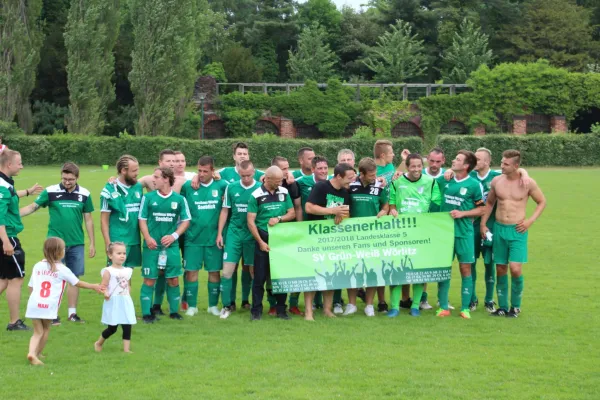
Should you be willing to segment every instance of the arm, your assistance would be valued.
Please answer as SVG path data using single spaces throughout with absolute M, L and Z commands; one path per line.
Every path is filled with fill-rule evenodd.
M 546 200 L 544 194 L 532 178 L 529 187 L 529 195 L 537 204 L 534 212 L 531 217 L 524 220 L 517 224 L 516 229 L 518 232 L 522 233 L 526 232 L 529 228 L 541 215 L 546 206 Z
M 150 175 L 146 175 L 139 179 L 138 182 L 141 183 L 144 188 L 148 191 L 153 191 L 154 189 L 152 182 L 152 176 Z
M 84 217 L 86 229 L 87 232 L 90 240 L 89 251 L 89 257 L 91 258 L 95 257 L 95 244 L 94 227 L 92 215 L 91 213 L 84 213 Z
M 106 288 L 107 288 L 109 283 L 110 277 L 110 273 L 106 270 L 104 270 L 102 277 L 101 287 L 102 286 Z M 111 294 L 107 294 L 105 291 L 104 296 L 105 300 L 109 300 Z
M 301 198 L 296 198 L 298 199 L 294 199 L 293 204 L 294 204 L 295 214 L 296 221 L 300 221 L 299 222 L 303 221 L 303 215 L 301 202 Z
M 103 289 L 101 285 L 95 284 L 91 284 L 80 280 L 77 284 L 73 285 L 80 288 L 83 288 L 93 290 L 100 294 L 104 293 L 103 292 Z
M 34 202 L 20 209 L 20 216 L 23 217 L 27 216 L 33 213 L 39 209 L 41 207 L 36 203 Z
M 222 207 L 219 217 L 218 226 L 218 231 L 217 236 L 216 243 L 219 249 L 221 249 L 224 247 L 223 234 L 223 230 L 225 226 L 227 219 L 229 215 L 229 208 Z
M 189 220 L 183 220 L 179 225 L 174 233 L 166 235 L 161 238 L 161 244 L 166 247 L 168 247 L 177 240 L 180 236 L 184 234 L 185 231 L 189 228 L 190 222 Z
M 490 184 L 490 188 L 484 209 L 484 213 L 482 215 L 480 225 L 480 229 L 481 237 L 485 238 L 486 233 L 490 230 L 487 227 L 487 223 L 490 217 L 497 199 L 495 192 L 495 188 L 496 178 L 494 178 Z
M 378 214 L 377 213 L 377 218 L 379 218 L 383 216 L 388 215 L 389 211 L 390 211 L 390 207 L 389 203 L 386 203 L 382 205 L 380 210 Z M 395 206 L 394 207 L 395 209 Z M 397 216 L 397 213 L 396 214 Z
M 392 179 L 392 181 L 396 180 L 398 178 L 405 172 L 405 163 L 406 159 L 411 152 L 407 149 L 403 149 L 401 153 L 402 162 L 399 164 L 397 169 Z
M 146 244 L 149 249 L 153 250 L 157 249 L 157 244 L 155 240 L 150 236 L 148 229 L 147 223 L 145 219 L 139 219 L 139 225 L 140 231 L 145 240 Z
M 250 232 L 256 241 L 259 245 L 260 250 L 267 252 L 270 250 L 268 244 L 262 240 L 259 234 L 258 229 L 255 222 L 257 214 L 249 212 L 247 214 L 247 220 L 248 228 Z
M 110 243 L 109 228 L 110 213 L 106 212 L 101 212 L 101 231 L 105 246 L 105 250 L 107 250 Z
M 6 256 L 12 256 L 14 253 L 14 248 L 10 242 L 6 232 L 6 228 L 5 225 L 0 225 L 0 240 L 2 241 L 3 247 L 3 251 Z
M 482 216 L 485 213 L 486 209 L 485 205 L 481 204 L 482 205 L 477 205 L 474 209 L 466 211 L 462 211 L 456 210 L 451 211 L 450 214 L 453 219 L 467 218 L 471 217 L 474 218 Z
M 36 184 L 29 188 L 24 190 L 19 190 L 18 189 L 17 194 L 19 198 L 29 196 L 33 194 L 39 194 L 43 189 L 44 188 L 37 183 Z
M 314 204 L 310 202 L 307 202 L 305 208 L 306 206 L 306 213 L 316 215 L 329 215 L 342 216 L 346 217 L 349 216 L 349 206 L 341 206 L 330 208 L 322 207 L 318 205 Z
M 280 222 L 289 222 L 294 220 L 295 218 L 295 211 L 294 207 L 290 207 L 287 211 L 285 215 L 281 216 L 281 218 L 277 217 L 270 218 L 268 224 L 269 226 L 273 226 L 279 223 Z
M 521 178 L 520 180 L 520 184 L 526 188 L 529 188 L 530 183 L 531 185 L 532 180 L 525 169 L 519 167 L 518 172 L 519 173 Z

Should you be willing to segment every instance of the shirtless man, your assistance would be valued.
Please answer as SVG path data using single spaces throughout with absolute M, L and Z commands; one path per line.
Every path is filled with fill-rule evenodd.
M 485 238 L 489 231 L 486 224 L 497 201 L 493 239 L 493 254 L 497 270 L 497 292 L 499 308 L 489 315 L 517 318 L 520 312 L 524 284 L 522 273 L 522 264 L 527 262 L 527 245 L 528 229 L 540 216 L 546 205 L 545 197 L 535 181 L 531 178 L 528 187 L 523 187 L 520 183 L 521 178 L 518 170 L 521 159 L 520 151 L 514 150 L 505 150 L 502 155 L 501 167 L 502 175 L 493 179 L 491 185 L 486 204 L 485 214 L 481 218 L 480 228 L 481 236 Z M 526 208 L 529 197 L 533 199 L 537 205 L 531 217 L 526 218 Z M 508 266 L 511 273 L 511 306 L 508 310 Z

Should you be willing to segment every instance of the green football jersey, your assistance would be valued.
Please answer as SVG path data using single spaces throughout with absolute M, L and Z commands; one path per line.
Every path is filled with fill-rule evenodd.
M 439 210 L 441 199 L 441 193 L 437 181 L 428 175 L 422 174 L 418 180 L 413 182 L 408 177 L 404 174 L 393 182 L 390 188 L 390 205 L 395 205 L 399 214 L 414 213 L 425 213 L 429 212 L 433 209 Z
M 381 186 L 381 184 L 378 180 L 371 184 L 365 185 L 358 179 L 350 184 L 350 217 L 367 217 L 376 216 L 384 205 L 388 203 L 389 195 L 389 189 Z
M 227 235 L 235 233 L 243 241 L 254 239 L 248 229 L 247 220 L 248 204 L 251 196 L 254 191 L 261 187 L 261 183 L 255 180 L 252 185 L 246 187 L 239 181 L 236 182 L 232 183 L 226 188 L 223 205 L 224 208 L 231 208 L 231 213 L 229 219 L 229 224 L 227 230 Z
M 443 178 L 443 176 L 446 171 L 447 170 L 442 167 L 437 175 L 434 176 L 430 174 L 427 168 L 423 168 L 422 173 L 423 174 L 431 177 L 435 179 L 442 178 Z
M 459 181 L 454 177 L 441 186 L 442 196 L 441 212 L 449 212 L 453 210 L 468 211 L 480 206 L 484 206 L 483 199 L 483 189 L 481 184 L 475 179 L 470 176 L 468 176 Z M 460 218 L 454 220 L 455 224 L 455 237 L 469 237 L 474 234 L 473 227 L 473 218 Z
M 110 213 L 109 222 L 109 237 L 112 242 L 120 241 L 129 246 L 140 245 L 140 236 L 138 219 L 139 215 L 141 201 L 143 194 L 143 187 L 139 182 L 129 187 L 117 180 L 114 184 L 107 183 L 102 190 L 100 197 L 101 207 L 101 213 Z
M 307 216 L 305 210 L 305 206 L 308 198 L 316 182 L 314 174 L 310 175 L 305 175 L 296 180 L 300 192 L 301 198 L 301 203 L 303 214 L 303 221 L 307 221 Z
M 143 196 L 140 208 L 139 219 L 146 220 L 149 234 L 156 242 L 160 248 L 160 242 L 162 237 L 171 234 L 177 230 L 179 220 L 183 221 L 187 221 L 191 219 L 190 212 L 187 202 L 183 196 L 172 191 L 164 197 L 157 189 Z M 179 243 L 176 239 L 170 247 L 179 247 Z M 145 240 L 144 247 L 147 247 Z
M 190 214 L 191 218 L 190 225 L 185 234 L 185 246 L 215 246 L 218 229 L 219 216 L 221 211 L 225 190 L 228 185 L 226 181 L 222 180 L 217 181 L 212 180 L 207 185 L 200 183 L 198 190 L 194 190 L 191 185 L 191 181 L 187 181 L 182 187 L 180 194 L 185 198 L 190 208 Z
M 72 192 L 68 192 L 62 184 L 50 186 L 43 190 L 34 202 L 41 207 L 48 207 L 49 211 L 48 237 L 54 236 L 63 239 L 66 246 L 84 245 L 83 223 L 84 213 L 90 213 L 94 211 L 92 200 L 89 190 L 77 185 Z
M 377 177 L 383 177 L 386 181 L 387 185 L 389 186 L 391 182 L 396 170 L 393 164 L 391 163 L 384 166 L 377 166 Z
M 265 189 L 264 185 L 262 185 L 254 190 L 251 195 L 248 204 L 248 213 L 256 213 L 256 218 L 255 223 L 258 228 L 268 233 L 268 222 L 270 218 L 286 215 L 288 209 L 293 208 L 293 204 L 287 190 L 281 186 L 272 194 Z
M 476 171 L 471 171 L 470 176 L 477 179 L 481 183 L 483 191 L 483 200 L 486 204 L 489 192 L 491 188 L 491 183 L 494 178 L 501 175 L 501 171 L 493 170 L 490 169 L 484 177 L 480 177 Z M 495 220 L 496 205 L 494 205 L 494 208 L 490 216 L 486 225 L 490 228 L 493 227 Z M 481 218 L 474 219 L 474 224 L 475 232 L 478 232 L 480 224 Z
M 221 169 L 217 171 L 221 176 L 221 180 L 225 180 L 228 183 L 239 181 L 241 178 L 237 171 L 237 167 L 226 167 Z M 255 172 L 254 179 L 258 181 L 260 180 L 260 177 L 264 175 L 263 171 L 256 169 Z
M 305 176 L 309 176 L 313 174 L 305 175 L 301 169 L 291 172 L 296 180 L 300 178 Z
M 23 230 L 23 226 L 20 215 L 19 204 L 19 197 L 15 188 L 14 187 L 14 182 L 12 179 L 0 172 L 0 225 L 5 226 L 6 233 L 8 237 L 15 237 Z

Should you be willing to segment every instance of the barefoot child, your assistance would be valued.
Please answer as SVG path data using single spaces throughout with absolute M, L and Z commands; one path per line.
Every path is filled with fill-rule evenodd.
M 127 255 L 125 243 L 119 242 L 111 242 L 108 247 L 108 256 L 112 262 L 111 266 L 107 267 L 102 270 L 102 285 L 107 287 L 104 294 L 105 300 L 103 307 L 102 320 L 103 324 L 108 325 L 107 329 L 103 331 L 99 339 L 94 345 L 96 351 L 100 352 L 105 341 L 117 331 L 117 326 L 121 325 L 123 332 L 123 347 L 125 352 L 130 353 L 130 342 L 132 325 L 136 324 L 136 320 L 134 306 L 130 294 L 130 288 L 129 283 L 134 269 L 122 267 Z
M 30 296 L 27 307 L 26 317 L 32 319 L 34 332 L 30 341 L 29 352 L 27 357 L 32 365 L 44 365 L 39 359 L 47 341 L 52 320 L 56 319 L 64 288 L 67 282 L 76 287 L 95 290 L 102 294 L 102 287 L 97 284 L 90 284 L 79 280 L 60 260 L 65 256 L 65 244 L 62 239 L 55 237 L 49 237 L 44 244 L 43 252 L 45 258 L 33 267 L 29 284 Z

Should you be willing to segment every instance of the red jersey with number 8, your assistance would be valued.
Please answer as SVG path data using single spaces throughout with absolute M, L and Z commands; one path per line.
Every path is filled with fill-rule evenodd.
M 56 270 L 54 273 L 46 260 L 42 260 L 33 267 L 30 280 L 28 285 L 32 290 L 28 303 L 26 313 L 26 318 L 37 319 L 56 319 L 65 286 L 67 282 L 72 285 L 76 285 L 80 280 L 62 263 L 56 264 Z

